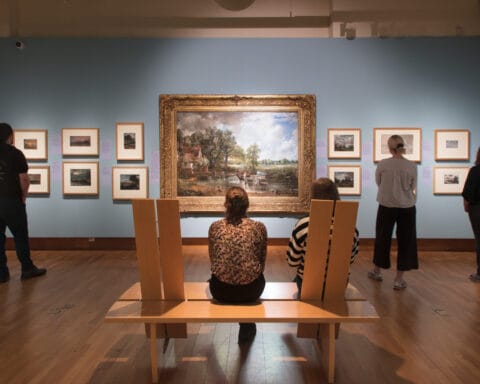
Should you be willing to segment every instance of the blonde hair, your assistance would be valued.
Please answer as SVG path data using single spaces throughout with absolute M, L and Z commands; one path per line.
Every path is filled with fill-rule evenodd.
M 392 135 L 388 140 L 388 146 L 390 150 L 391 151 L 398 154 L 405 154 L 406 152 L 405 143 L 402 137 L 398 135 Z

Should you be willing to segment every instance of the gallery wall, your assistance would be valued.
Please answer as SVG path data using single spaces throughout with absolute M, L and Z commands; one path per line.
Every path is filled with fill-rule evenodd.
M 118 164 L 115 151 L 115 123 L 120 122 L 143 122 L 145 127 L 145 161 L 125 163 L 121 165 L 147 165 L 149 169 L 149 197 L 158 198 L 160 193 L 159 134 L 159 94 L 312 94 L 316 96 L 316 170 L 317 176 L 326 176 L 328 164 L 360 164 L 362 171 L 361 195 L 346 198 L 360 201 L 358 225 L 362 238 L 373 238 L 377 205 L 372 142 L 374 127 L 420 127 L 422 131 L 422 159 L 418 169 L 419 180 L 417 210 L 419 238 L 472 238 L 460 195 L 433 195 L 433 166 L 472 166 L 480 139 L 480 38 L 438 38 L 433 39 L 357 39 L 352 41 L 320 39 L 26 39 L 24 49 L 18 50 L 13 39 L 0 39 L 0 120 L 8 122 L 17 129 L 48 129 L 48 160 L 31 164 L 51 166 L 50 195 L 28 198 L 31 237 L 131 237 L 133 233 L 130 203 L 112 200 L 111 171 Z M 62 192 L 62 161 L 69 160 L 62 157 L 61 130 L 67 128 L 99 128 L 100 140 L 99 162 L 100 186 L 99 196 L 64 196 Z M 440 163 L 434 160 L 434 133 L 435 129 L 468 129 L 470 133 L 470 161 Z M 361 128 L 362 155 L 360 160 L 327 160 L 327 128 Z M 182 218 L 182 236 L 187 237 L 206 237 L 209 224 L 219 216 L 192 215 Z M 287 238 L 297 218 L 277 215 L 258 218 L 266 223 L 270 237 Z

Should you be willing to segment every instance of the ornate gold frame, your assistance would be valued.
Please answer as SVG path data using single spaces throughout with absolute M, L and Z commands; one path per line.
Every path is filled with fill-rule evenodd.
M 224 197 L 216 196 L 189 197 L 177 196 L 177 140 L 176 111 L 241 111 L 298 112 L 298 195 L 294 197 L 278 196 L 271 197 L 254 196 L 250 197 L 250 212 L 263 213 L 290 213 L 294 214 L 308 212 L 310 199 L 310 185 L 315 176 L 315 128 L 316 106 L 314 95 L 160 95 L 160 194 L 162 198 L 178 198 L 181 212 L 223 212 Z

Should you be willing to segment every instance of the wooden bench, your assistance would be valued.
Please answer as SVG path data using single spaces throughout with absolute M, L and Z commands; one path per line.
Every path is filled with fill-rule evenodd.
M 297 300 L 297 288 L 294 282 L 268 282 L 262 296 L 257 302 L 246 305 L 230 305 L 212 301 L 207 282 L 184 282 L 178 201 L 162 199 L 155 201 L 146 199 L 132 201 L 134 219 L 137 254 L 140 277 L 140 283 L 135 284 L 120 296 L 107 313 L 105 321 L 115 323 L 144 323 L 150 342 L 152 381 L 158 383 L 157 338 L 165 338 L 164 351 L 170 338 L 187 337 L 186 323 L 251 322 L 279 322 L 298 323 L 297 336 L 313 338 L 320 343 L 322 350 L 322 361 L 325 367 L 329 383 L 334 382 L 335 354 L 335 341 L 340 323 L 376 321 L 378 317 L 374 309 L 353 286 L 347 285 L 350 256 L 358 203 L 354 202 L 312 201 L 310 214 L 309 239 L 306 252 L 304 277 L 301 300 Z

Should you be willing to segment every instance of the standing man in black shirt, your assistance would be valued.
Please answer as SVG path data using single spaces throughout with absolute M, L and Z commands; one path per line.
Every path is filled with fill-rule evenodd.
M 31 260 L 30 253 L 27 216 L 26 213 L 26 199 L 30 183 L 27 172 L 28 166 L 26 159 L 22 152 L 13 146 L 13 128 L 8 124 L 4 123 L 0 123 L 0 283 L 4 283 L 8 281 L 10 277 L 7 265 L 7 259 L 5 251 L 6 229 L 8 227 L 14 238 L 16 253 L 21 265 L 22 270 L 21 279 L 28 279 L 46 274 L 46 269 L 36 267 Z

